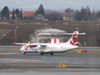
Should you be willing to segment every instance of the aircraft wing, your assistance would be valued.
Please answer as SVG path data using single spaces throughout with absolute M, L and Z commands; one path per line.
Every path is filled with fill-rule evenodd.
M 50 43 L 29 43 L 29 45 L 35 45 L 46 46 L 52 44 Z
M 78 33 L 78 35 L 86 35 L 86 33 Z M 72 35 L 74 33 L 66 33 L 66 35 Z
M 45 46 L 50 45 L 50 43 L 13 43 L 16 45 L 27 45 L 34 46 L 32 45 L 37 46 L 38 45 L 42 47 Z
M 24 45 L 29 43 L 13 43 L 16 45 Z

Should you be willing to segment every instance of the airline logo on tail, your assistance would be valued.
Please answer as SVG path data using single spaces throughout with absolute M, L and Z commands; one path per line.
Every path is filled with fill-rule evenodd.
M 78 37 L 78 33 L 80 33 L 78 31 L 74 31 L 70 39 L 68 40 L 67 44 L 74 45 L 76 45 Z M 57 38 L 55 38 L 50 40 L 47 42 L 53 44 L 62 43 L 62 41 Z
M 74 31 L 74 32 L 68 42 L 68 43 L 72 45 L 76 45 L 77 40 L 78 38 L 78 34 L 79 32 L 78 31 Z

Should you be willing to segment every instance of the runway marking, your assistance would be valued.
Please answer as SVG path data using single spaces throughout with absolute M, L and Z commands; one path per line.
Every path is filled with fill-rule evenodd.
M 28 63 L 32 62 L 43 61 L 45 60 L 38 60 L 34 59 L 36 60 L 24 59 L 10 59 L 6 58 L 2 58 L 1 57 L 0 62 L 8 63 L 9 62 L 20 62 L 18 63 L 23 62 L 30 62 Z
M 1 54 L 8 54 L 6 55 L 10 54 L 8 55 L 15 54 L 21 54 L 19 53 L 0 53 Z

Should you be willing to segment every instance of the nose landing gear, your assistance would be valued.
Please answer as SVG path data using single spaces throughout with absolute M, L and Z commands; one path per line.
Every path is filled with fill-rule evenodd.
M 27 52 L 22 52 L 23 55 L 27 54 L 25 53 Z

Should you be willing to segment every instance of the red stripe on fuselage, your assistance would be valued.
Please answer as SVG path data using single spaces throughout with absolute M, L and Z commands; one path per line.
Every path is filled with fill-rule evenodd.
M 25 44 L 25 47 L 24 47 L 26 51 L 28 48 L 33 48 L 38 46 L 36 45 L 30 45 L 26 46 Z
M 54 42 L 55 43 L 57 43 L 57 39 L 55 37 Z

